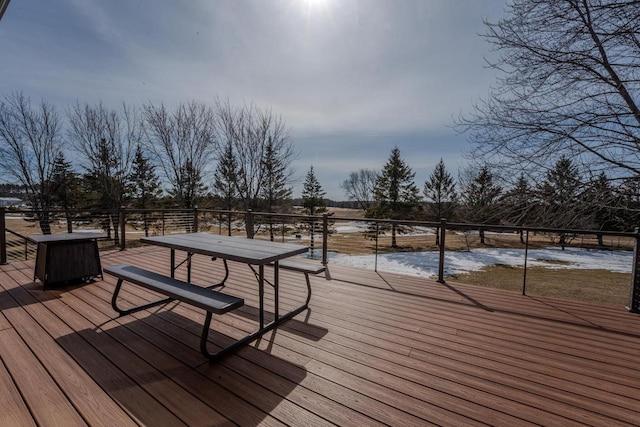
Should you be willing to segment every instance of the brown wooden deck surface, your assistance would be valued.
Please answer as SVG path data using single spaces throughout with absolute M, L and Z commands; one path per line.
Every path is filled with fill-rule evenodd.
M 0 426 L 13 425 L 276 425 L 311 426 L 334 425 L 505 425 L 607 425 L 640 425 L 640 316 L 616 309 L 449 283 L 445 285 L 424 279 L 330 266 L 331 281 L 314 276 L 311 309 L 218 363 L 205 362 L 198 349 L 203 312 L 177 302 L 118 319 L 109 304 L 115 281 L 111 276 L 87 285 L 44 291 L 33 280 L 33 261 L 0 265 Z M 231 275 L 225 292 L 246 298 L 244 308 L 213 319 L 210 346 L 228 341 L 256 328 L 257 284 L 247 266 L 231 263 Z M 168 274 L 168 250 L 145 247 L 101 254 L 103 266 L 126 262 Z M 281 304 L 292 307 L 303 300 L 303 275 L 293 272 L 282 272 Z M 216 281 L 222 266 L 204 257 L 195 257 L 194 282 Z M 131 304 L 154 299 L 149 291 L 125 285 L 122 295 Z

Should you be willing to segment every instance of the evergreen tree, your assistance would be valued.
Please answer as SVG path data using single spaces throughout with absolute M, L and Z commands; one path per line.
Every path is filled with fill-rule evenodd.
M 640 177 L 638 178 L 625 180 L 617 189 L 621 205 L 617 215 L 620 219 L 622 223 L 622 227 L 624 231 L 633 231 L 640 223 Z
M 267 212 L 283 212 L 290 203 L 292 194 L 292 188 L 288 186 L 289 177 L 287 164 L 283 160 L 283 158 L 278 151 L 278 147 L 274 146 L 272 138 L 270 136 L 266 146 L 262 165 L 264 172 L 264 179 L 263 186 L 261 190 L 261 196 L 266 206 Z M 274 234 L 273 223 L 271 220 L 269 224 L 270 240 L 274 241 Z
M 406 219 L 411 219 L 415 217 L 420 202 L 419 190 L 414 182 L 415 174 L 409 166 L 401 159 L 399 147 L 394 147 L 388 160 L 377 179 L 374 188 L 374 196 L 376 204 L 373 208 L 368 210 L 367 216 L 379 216 L 386 218 L 395 220 Z M 403 232 L 403 228 L 398 228 L 397 224 L 392 223 L 392 247 L 397 247 L 397 243 L 396 236 L 397 232 Z
M 129 179 L 130 185 L 130 190 L 134 200 L 134 207 L 145 210 L 153 207 L 162 193 L 159 178 L 155 171 L 155 167 L 148 158 L 144 156 L 141 146 L 138 145 L 134 156 L 132 168 Z M 145 236 L 148 236 L 149 226 L 147 212 L 143 212 L 143 217 Z
M 495 184 L 493 175 L 486 164 L 480 170 L 470 181 L 466 183 L 462 193 L 466 211 L 465 215 L 468 222 L 479 224 L 488 223 L 496 223 L 500 219 L 498 202 L 503 190 L 499 185 Z M 485 244 L 485 234 L 483 229 L 480 229 L 480 238 L 481 244 Z
M 101 138 L 96 145 L 96 151 L 93 156 L 90 167 L 85 177 L 88 188 L 93 195 L 92 199 L 98 209 L 107 211 L 107 216 L 103 223 L 103 228 L 110 238 L 112 229 L 116 244 L 119 240 L 118 231 L 118 214 L 117 209 L 124 204 L 127 189 L 126 180 L 125 169 L 129 165 L 124 165 L 121 160 L 116 154 L 115 143 L 104 138 Z
M 305 214 L 312 216 L 325 213 L 327 210 L 324 197 L 326 193 L 317 179 L 315 175 L 313 166 L 311 166 L 305 178 L 302 193 L 302 201 Z
M 451 220 L 454 218 L 455 211 L 458 199 L 453 179 L 446 169 L 444 162 L 441 158 L 430 176 L 428 181 L 425 182 L 423 193 L 428 203 L 426 206 L 427 219 L 437 221 L 443 218 Z M 440 246 L 440 229 L 436 228 L 436 245 Z
M 313 166 L 311 166 L 306 176 L 302 192 L 302 200 L 304 213 L 310 216 L 313 216 L 323 214 L 327 212 L 324 199 L 325 193 L 315 175 Z M 310 233 L 310 244 L 311 256 L 313 256 L 314 246 L 314 238 L 317 225 L 315 219 L 310 219 L 309 227 Z
M 238 164 L 231 139 L 227 139 L 222 151 L 218 156 L 218 161 L 214 176 L 213 188 L 214 194 L 218 196 L 225 210 L 230 211 L 234 209 L 237 205 L 238 192 L 237 188 L 238 182 Z M 232 218 L 231 214 L 227 214 L 227 223 L 228 235 L 231 236 Z
M 538 191 L 539 201 L 538 224 L 548 227 L 565 229 L 580 228 L 584 227 L 584 204 L 581 197 L 581 183 L 578 170 L 569 157 L 562 156 L 556 163 L 553 169 L 548 171 L 545 178 Z M 568 242 L 569 236 L 565 233 L 559 233 L 560 244 L 563 249 Z
M 588 222 L 584 224 L 586 228 L 600 230 L 610 230 L 617 229 L 622 221 L 616 215 L 617 208 L 621 205 L 621 200 L 619 194 L 614 191 L 606 174 L 602 171 L 595 179 L 590 182 L 582 197 L 587 205 L 583 211 L 588 218 Z M 599 246 L 605 246 L 601 234 L 597 234 L 598 242 Z
M 533 190 L 525 176 L 521 174 L 513 188 L 505 192 L 504 196 L 502 200 L 503 218 L 509 224 L 521 226 L 530 224 L 535 204 L 533 198 Z M 519 231 L 520 241 L 524 243 L 522 230 Z
M 81 197 L 80 190 L 80 179 L 76 173 L 72 170 L 70 163 L 66 161 L 63 153 L 59 152 L 55 159 L 50 184 L 53 203 L 59 206 L 65 213 L 67 228 L 67 232 L 72 233 L 72 225 L 71 210 L 76 208 L 77 204 Z
M 193 164 L 190 160 L 188 160 L 176 170 L 177 173 L 175 185 L 169 192 L 170 196 L 172 196 L 178 205 L 186 209 L 192 209 L 196 207 L 200 199 L 205 193 L 207 188 L 203 183 L 203 179 L 200 172 Z

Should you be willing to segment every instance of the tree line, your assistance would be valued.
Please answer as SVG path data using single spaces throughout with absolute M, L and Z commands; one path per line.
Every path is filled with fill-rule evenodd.
M 491 46 L 491 54 L 486 59 L 488 66 L 497 74 L 487 96 L 477 101 L 469 114 L 461 114 L 455 123 L 456 130 L 467 134 L 472 149 L 467 153 L 473 166 L 461 172 L 456 184 L 440 161 L 421 192 L 412 183 L 412 172 L 393 154 L 380 174 L 365 170 L 352 173 L 344 185 L 346 192 L 373 216 L 384 212 L 391 217 L 401 214 L 437 220 L 442 217 L 469 222 L 588 229 L 629 230 L 638 224 L 640 169 L 640 1 L 634 0 L 509 0 L 500 19 L 496 21 L 485 20 L 486 31 L 482 36 Z M 399 187 L 382 193 L 379 186 L 386 182 Z M 561 241 L 568 237 L 560 234 Z
M 499 218 L 514 223 L 538 222 L 542 225 L 616 229 L 629 229 L 638 223 L 638 185 L 640 177 L 640 2 L 636 0 L 511 0 L 506 4 L 504 16 L 495 22 L 485 21 L 486 31 L 483 36 L 493 49 L 487 63 L 497 76 L 487 95 L 476 103 L 471 113 L 460 116 L 456 123 L 457 129 L 467 134 L 472 147 L 470 157 L 512 179 L 510 185 L 498 199 L 508 199 Z
M 192 101 L 170 108 L 162 104 L 149 103 L 139 106 L 122 104 L 119 109 L 111 109 L 102 104 L 77 103 L 63 112 L 44 100 L 36 105 L 20 91 L 2 96 L 0 103 L 0 162 L 2 178 L 21 189 L 26 201 L 32 206 L 43 233 L 50 233 L 50 214 L 52 210 L 94 209 L 112 211 L 122 206 L 140 209 L 167 207 L 190 209 L 194 207 L 249 210 L 271 212 L 285 212 L 291 209 L 294 170 L 291 163 L 299 156 L 283 119 L 268 108 L 260 108 L 253 104 L 234 106 L 227 100 L 216 98 L 212 105 Z M 325 192 L 313 186 L 304 189 L 305 208 L 313 215 Z M 112 213 L 107 228 L 117 230 L 117 217 Z M 312 167 L 307 174 L 315 180 Z
M 5 177 L 18 184 L 4 185 L 14 192 L 20 188 L 38 216 L 43 233 L 49 233 L 50 210 L 96 209 L 113 212 L 107 229 L 117 230 L 116 208 L 123 206 L 139 209 L 195 207 L 250 210 L 268 212 L 290 212 L 292 208 L 293 163 L 298 153 L 282 118 L 271 111 L 252 105 L 232 106 L 228 100 L 215 99 L 213 105 L 194 102 L 180 104 L 173 108 L 150 103 L 137 107 L 122 104 L 118 111 L 99 104 L 76 103 L 63 114 L 45 100 L 34 106 L 22 93 L 11 93 L 0 100 L 0 163 Z M 420 188 L 414 181 L 415 173 L 405 162 L 396 146 L 380 171 L 364 169 L 352 172 L 342 184 L 346 197 L 366 212 L 367 217 L 462 222 L 576 229 L 630 230 L 639 223 L 640 201 L 640 179 L 611 180 L 603 171 L 595 175 L 581 173 L 573 158 L 562 155 L 546 173 L 531 177 L 522 173 L 510 181 L 511 173 L 502 176 L 488 164 L 464 169 L 455 180 L 441 160 Z M 317 215 L 326 212 L 325 193 L 311 166 L 306 176 L 302 192 L 302 206 L 306 214 Z M 393 245 L 397 233 L 403 231 L 392 226 Z
M 522 173 L 513 180 L 501 175 L 488 165 L 470 166 L 460 171 L 457 181 L 448 171 L 442 159 L 437 163 L 428 178 L 420 188 L 415 182 L 415 171 L 402 159 L 399 148 L 395 147 L 381 171 L 362 169 L 351 173 L 341 185 L 347 197 L 365 211 L 368 218 L 438 221 L 443 218 L 450 222 L 538 227 L 562 229 L 629 231 L 640 224 L 640 179 L 612 181 L 603 171 L 596 175 L 581 175 L 573 159 L 562 156 L 537 181 Z M 395 224 L 391 226 L 392 246 L 397 246 L 396 234 L 404 230 Z M 559 232 L 558 237 L 560 245 L 566 244 L 571 235 Z M 484 233 L 481 229 L 480 238 L 484 244 Z M 439 235 L 435 242 L 439 245 Z

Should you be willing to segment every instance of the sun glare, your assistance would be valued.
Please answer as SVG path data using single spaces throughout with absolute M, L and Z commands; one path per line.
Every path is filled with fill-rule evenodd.
M 306 3 L 307 10 L 310 12 L 316 10 L 320 9 L 324 9 L 327 7 L 330 0 L 303 0 L 304 3 Z

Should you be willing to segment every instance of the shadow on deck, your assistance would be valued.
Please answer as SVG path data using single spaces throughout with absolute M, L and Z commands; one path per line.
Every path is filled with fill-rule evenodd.
M 331 280 L 313 276 L 310 309 L 217 363 L 208 363 L 198 351 L 203 312 L 175 302 L 118 318 L 109 304 L 116 281 L 109 277 L 87 284 L 43 291 L 33 280 L 33 262 L 18 262 L 0 267 L 0 424 L 124 425 L 259 425 L 530 425 L 636 425 L 640 403 L 640 373 L 637 356 L 640 352 L 640 317 L 624 310 L 540 297 L 526 297 L 510 292 L 336 266 L 330 266 Z M 257 327 L 257 288 L 253 274 L 246 266 L 233 263 L 225 292 L 245 298 L 245 306 L 229 314 L 214 317 L 209 346 L 224 345 Z M 101 254 L 103 266 L 125 262 L 167 273 L 169 253 L 158 248 L 143 247 Z M 294 307 L 305 297 L 302 274 L 281 272 L 281 305 Z M 205 257 L 195 256 L 193 270 L 194 282 L 207 283 L 222 272 Z M 138 304 L 157 298 L 152 292 L 130 286 L 121 292 L 125 303 Z M 267 292 L 267 310 L 272 310 L 273 297 Z

